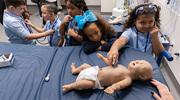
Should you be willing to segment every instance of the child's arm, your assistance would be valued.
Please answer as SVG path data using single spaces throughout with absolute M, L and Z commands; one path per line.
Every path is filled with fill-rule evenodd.
M 61 41 L 59 41 L 57 46 L 60 47 L 63 45 L 64 39 L 63 37 L 59 37 L 59 40 Z
M 65 34 L 65 30 L 66 32 L 65 27 L 66 29 L 66 24 L 69 23 L 70 19 L 70 16 L 68 16 L 64 17 L 64 18 L 61 22 L 59 29 L 59 34 L 60 32 L 61 36 L 64 36 Z
M 162 44 L 161 42 L 160 44 L 160 41 L 158 37 L 159 32 L 159 28 L 156 26 L 154 26 L 150 31 L 151 37 L 153 48 L 153 50 L 156 56 L 158 56 L 160 52 L 165 50 Z
M 25 19 L 26 23 L 27 24 L 37 31 L 38 32 L 40 33 L 46 31 L 44 29 L 40 28 L 39 28 L 31 23 L 29 20 Z
M 95 49 L 98 50 L 102 51 L 100 50 L 105 51 L 110 51 L 108 50 L 104 50 L 106 49 L 102 50 L 102 45 L 109 44 L 105 41 L 103 40 L 99 41 L 101 42 L 101 45 L 97 48 Z
M 114 63 L 118 61 L 119 52 L 118 52 L 127 42 L 127 38 L 125 37 L 119 37 L 113 44 L 111 47 L 111 48 L 107 55 L 107 58 L 112 65 L 114 65 Z
M 96 51 L 97 48 L 102 45 L 101 42 L 85 41 L 83 41 L 82 44 L 83 51 L 87 54 L 91 53 L 95 51 Z
M 60 40 L 57 46 L 59 46 L 59 47 L 63 45 L 64 41 L 64 37 L 60 37 Z
M 97 50 L 105 51 L 109 51 L 111 47 L 115 40 L 116 42 L 117 38 L 114 34 L 115 33 L 110 33 L 108 36 L 108 42 L 102 43 L 104 41 L 101 41 L 102 44 Z
M 32 39 L 36 39 L 46 36 L 50 35 L 54 33 L 54 30 L 49 30 L 41 33 L 35 34 L 37 33 L 30 34 L 25 37 L 25 39 L 31 40 Z
M 69 29 L 68 31 L 68 35 L 72 37 L 78 41 L 78 42 L 82 42 L 83 38 L 82 36 L 77 33 L 75 33 L 74 29 Z
M 113 94 L 113 93 L 125 88 L 129 86 L 130 86 L 130 85 L 132 82 L 133 81 L 129 78 L 127 78 L 123 80 L 113 84 L 112 85 L 107 87 L 104 91 L 109 94 Z

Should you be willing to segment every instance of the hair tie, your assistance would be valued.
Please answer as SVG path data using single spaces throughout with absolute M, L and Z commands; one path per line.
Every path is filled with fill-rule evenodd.
M 97 19 L 95 15 L 89 10 L 85 12 L 85 16 L 79 15 L 75 16 L 75 19 L 78 24 L 79 29 L 81 29 L 82 30 L 84 25 L 86 22 L 90 22 L 97 21 Z
M 140 7 L 135 11 L 135 15 L 137 15 L 138 11 L 142 11 L 144 9 L 143 5 L 142 7 Z M 157 8 L 155 6 L 151 5 L 149 5 L 148 8 L 153 8 L 155 12 L 157 12 Z

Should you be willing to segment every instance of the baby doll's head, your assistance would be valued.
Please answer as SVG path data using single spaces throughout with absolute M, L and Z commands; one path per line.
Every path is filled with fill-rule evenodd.
M 21 16 L 24 11 L 25 7 L 26 3 L 25 5 L 25 0 L 5 0 L 4 3 L 5 1 L 5 5 L 7 9 L 7 10 L 13 14 L 18 15 L 16 16 Z
M 145 81 L 151 79 L 153 74 L 153 70 L 151 64 L 148 62 L 144 60 L 138 60 L 130 62 L 129 67 L 128 65 L 128 69 L 132 75 L 134 81 L 136 78 L 137 80 L 141 80 Z
M 51 3 L 44 3 L 41 8 L 42 13 L 42 17 L 43 17 L 45 21 L 50 20 L 51 17 L 52 19 L 52 17 L 57 15 L 58 9 L 55 4 Z
M 88 10 L 88 9 L 84 0 L 65 0 L 65 1 L 67 8 L 68 13 L 71 17 L 75 18 L 76 15 L 81 15 L 82 12 L 84 11 L 84 12 Z
M 130 12 L 129 17 L 125 22 L 125 27 L 124 25 L 123 31 L 125 31 L 125 29 L 135 26 L 136 26 L 136 28 L 139 32 L 143 33 L 147 33 L 150 29 L 154 27 L 155 24 L 158 28 L 160 25 L 160 21 L 159 17 L 160 7 L 156 6 L 158 5 L 148 4 L 142 4 L 136 7 Z

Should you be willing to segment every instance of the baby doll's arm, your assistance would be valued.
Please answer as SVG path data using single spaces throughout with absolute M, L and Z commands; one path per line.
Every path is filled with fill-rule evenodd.
M 154 26 L 150 31 L 151 37 L 153 48 L 153 50 L 156 56 L 158 56 L 160 52 L 165 50 L 162 44 L 161 42 L 160 44 L 160 41 L 158 37 L 159 32 L 159 28 L 156 26 Z
M 133 81 L 129 78 L 127 78 L 123 80 L 113 84 L 105 89 L 104 91 L 109 94 L 113 94 L 113 93 L 122 89 L 129 86 L 132 82 Z
M 99 53 L 97 53 L 98 58 L 104 61 L 107 66 L 111 66 L 111 65 L 108 60 L 108 59 L 104 57 L 104 56 Z
M 30 26 L 38 32 L 40 33 L 45 31 L 45 30 L 34 25 L 27 19 L 25 19 L 26 22 L 25 23 Z

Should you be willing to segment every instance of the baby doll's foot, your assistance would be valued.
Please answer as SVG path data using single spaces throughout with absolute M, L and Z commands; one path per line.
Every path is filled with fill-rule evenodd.
M 108 23 L 113 24 L 119 24 L 121 20 L 121 16 L 119 16 L 113 20 L 109 20 Z
M 97 57 L 102 60 L 103 60 L 104 56 L 103 56 L 99 53 L 97 53 Z
M 75 63 L 72 63 L 71 67 L 72 71 L 72 74 L 77 74 L 75 72 L 76 68 L 75 67 Z
M 72 88 L 70 85 L 64 85 L 63 88 L 63 93 L 65 93 L 73 89 Z
M 110 18 L 108 21 L 109 24 L 112 24 L 112 20 Z

